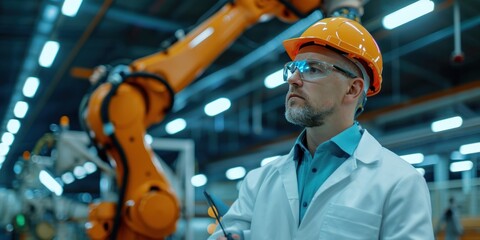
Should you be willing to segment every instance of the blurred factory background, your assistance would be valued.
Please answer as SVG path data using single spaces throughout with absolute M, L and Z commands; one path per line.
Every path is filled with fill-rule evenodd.
M 63 0 L 1 0 L 0 5 L 0 73 L 2 77 L 0 84 L 0 200 L 8 204 L 0 203 L 0 239 L 11 239 L 29 227 L 28 235 L 41 239 L 67 239 L 88 239 L 81 226 L 85 224 L 88 204 L 103 196 L 101 186 L 111 190 L 112 168 L 97 158 L 79 122 L 79 105 L 91 85 L 88 78 L 97 65 L 127 63 L 165 49 L 215 12 L 227 1 L 209 0 L 104 0 L 84 0 L 76 13 L 62 12 Z M 362 23 L 377 40 L 384 57 L 384 79 L 381 93 L 368 100 L 366 111 L 358 120 L 385 146 L 402 156 L 423 174 L 431 191 L 434 222 L 438 220 L 452 196 L 460 206 L 461 217 L 469 239 L 480 239 L 480 0 L 446 0 L 422 1 L 434 4 L 433 11 L 391 30 L 382 23 L 385 16 L 417 0 L 371 0 L 366 3 Z M 196 239 L 205 239 L 207 225 L 214 221 L 207 217 L 207 204 L 202 192 L 206 189 L 230 205 L 236 197 L 237 187 L 246 172 L 261 165 L 262 161 L 288 152 L 301 129 L 286 122 L 284 118 L 284 95 L 287 89 L 286 84 L 275 84 L 282 76 L 270 75 L 278 71 L 288 59 L 281 46 L 282 39 L 299 35 L 305 28 L 322 17 L 318 11 L 296 23 L 285 23 L 275 18 L 263 20 L 246 31 L 188 87 L 176 95 L 173 111 L 163 122 L 148 129 L 147 141 L 166 165 L 172 168 L 171 177 L 190 215 L 179 229 L 189 228 Z M 40 58 L 42 49 L 51 47 L 52 60 Z M 209 112 L 207 105 L 219 99 L 213 109 L 220 112 Z M 52 189 L 52 179 L 60 187 Z

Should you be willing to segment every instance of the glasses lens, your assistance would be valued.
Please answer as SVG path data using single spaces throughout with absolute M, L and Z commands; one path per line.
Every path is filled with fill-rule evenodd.
M 301 71 L 303 79 L 309 81 L 313 81 L 313 80 L 325 77 L 330 73 L 328 66 L 323 62 L 315 61 L 304 61 L 305 63 L 303 64 L 304 66 Z
M 296 70 L 295 67 L 294 62 L 287 62 L 284 66 L 283 73 L 283 77 L 284 81 L 288 81 L 295 71 Z
M 331 68 L 326 63 L 318 61 L 308 60 L 303 60 L 297 61 L 288 62 L 284 67 L 283 77 L 286 82 L 298 69 L 298 71 L 302 80 L 311 81 L 327 76 L 331 72 Z

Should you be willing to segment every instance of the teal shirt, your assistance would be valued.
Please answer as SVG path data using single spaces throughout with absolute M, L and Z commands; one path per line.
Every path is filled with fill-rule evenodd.
M 304 130 L 297 139 L 294 148 L 294 160 L 296 161 L 297 171 L 297 178 L 299 194 L 300 210 L 299 220 L 301 222 L 312 200 L 314 195 L 319 188 L 332 173 L 347 159 L 351 156 L 357 147 L 362 135 L 362 128 L 356 123 L 329 140 L 319 145 L 316 150 L 313 159 L 306 146 L 306 141 L 305 137 L 306 131 Z

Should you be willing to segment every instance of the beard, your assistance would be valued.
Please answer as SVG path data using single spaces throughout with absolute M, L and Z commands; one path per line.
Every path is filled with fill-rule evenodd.
M 288 99 L 285 105 L 286 108 L 285 115 L 286 120 L 291 123 L 303 127 L 315 127 L 322 126 L 324 123 L 326 118 L 331 115 L 334 111 L 334 106 L 324 110 L 316 109 L 310 104 L 309 105 L 308 99 L 305 99 L 305 104 L 302 106 L 293 106 L 293 104 L 289 104 Z

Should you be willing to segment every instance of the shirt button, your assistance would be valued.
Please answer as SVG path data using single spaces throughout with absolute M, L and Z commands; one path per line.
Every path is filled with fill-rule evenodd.
M 303 202 L 303 207 L 307 207 L 308 205 L 308 203 L 307 202 Z
M 314 173 L 318 172 L 317 171 L 317 168 L 313 168 L 312 171 Z

